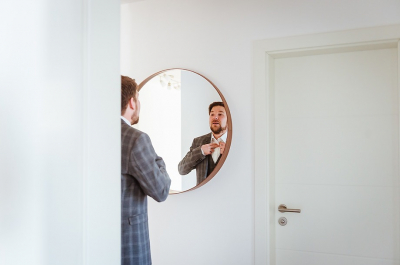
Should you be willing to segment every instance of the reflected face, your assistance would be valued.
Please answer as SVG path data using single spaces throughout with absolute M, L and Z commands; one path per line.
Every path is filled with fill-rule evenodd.
M 211 109 L 211 111 L 209 115 L 209 123 L 211 131 L 215 134 L 222 134 L 226 132 L 227 126 L 227 117 L 226 112 L 224 107 L 220 106 L 216 106 Z
M 139 122 L 140 106 L 139 96 L 139 92 L 137 90 L 136 95 L 134 101 L 134 102 L 136 106 L 134 112 L 132 114 L 131 121 L 131 125 L 137 124 Z

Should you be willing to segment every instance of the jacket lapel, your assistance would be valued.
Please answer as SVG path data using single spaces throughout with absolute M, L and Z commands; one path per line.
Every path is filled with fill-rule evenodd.
M 201 140 L 202 144 L 201 142 L 202 145 L 211 143 L 211 133 L 204 135 Z

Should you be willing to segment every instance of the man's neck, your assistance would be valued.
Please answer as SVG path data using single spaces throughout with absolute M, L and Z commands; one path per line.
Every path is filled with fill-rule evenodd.
M 223 135 L 221 134 L 219 134 L 217 135 L 213 133 L 213 137 L 216 139 L 217 139 Z
M 125 118 L 129 123 L 130 125 L 132 123 L 131 116 L 126 114 L 126 112 L 124 115 L 120 115 Z
M 213 131 L 212 133 L 214 137 L 216 140 L 222 136 L 226 131 L 226 130 L 218 134 L 215 134 Z

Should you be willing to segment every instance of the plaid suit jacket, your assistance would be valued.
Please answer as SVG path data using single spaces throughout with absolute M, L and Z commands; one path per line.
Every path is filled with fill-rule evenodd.
M 211 133 L 195 138 L 193 141 L 189 151 L 181 161 L 178 165 L 178 170 L 181 175 L 185 175 L 189 173 L 194 169 L 196 169 L 197 184 L 201 183 L 207 176 L 208 160 L 205 158 L 208 156 L 203 155 L 201 151 L 201 147 L 202 145 L 211 143 Z
M 166 167 L 163 159 L 156 154 L 148 135 L 128 125 L 121 118 L 121 199 L 122 203 L 121 216 L 121 222 L 122 234 L 121 243 L 122 247 L 121 252 L 121 265 L 148 265 L 152 264 L 151 259 L 149 234 L 148 225 L 147 200 L 147 195 L 159 202 L 166 200 L 169 193 L 171 181 L 166 171 Z

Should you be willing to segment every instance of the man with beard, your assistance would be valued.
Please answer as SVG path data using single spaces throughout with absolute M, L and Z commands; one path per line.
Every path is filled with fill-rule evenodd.
M 186 175 L 196 168 L 197 184 L 198 184 L 208 177 L 218 163 L 221 156 L 224 152 L 227 135 L 227 116 L 223 102 L 213 102 L 209 107 L 209 122 L 211 133 L 195 138 L 189 151 L 181 161 L 178 166 L 179 173 L 182 175 Z
M 121 184 L 121 198 L 122 202 L 121 217 L 121 228 L 122 232 L 121 245 L 121 265 L 152 265 L 151 259 L 149 233 L 148 226 L 147 201 L 147 195 L 159 202 L 166 200 L 169 193 L 171 181 L 166 171 L 166 167 L 163 159 L 156 154 L 148 135 L 130 126 L 139 122 L 140 108 L 139 93 L 137 90 L 137 83 L 132 79 L 125 76 L 121 76 Z

